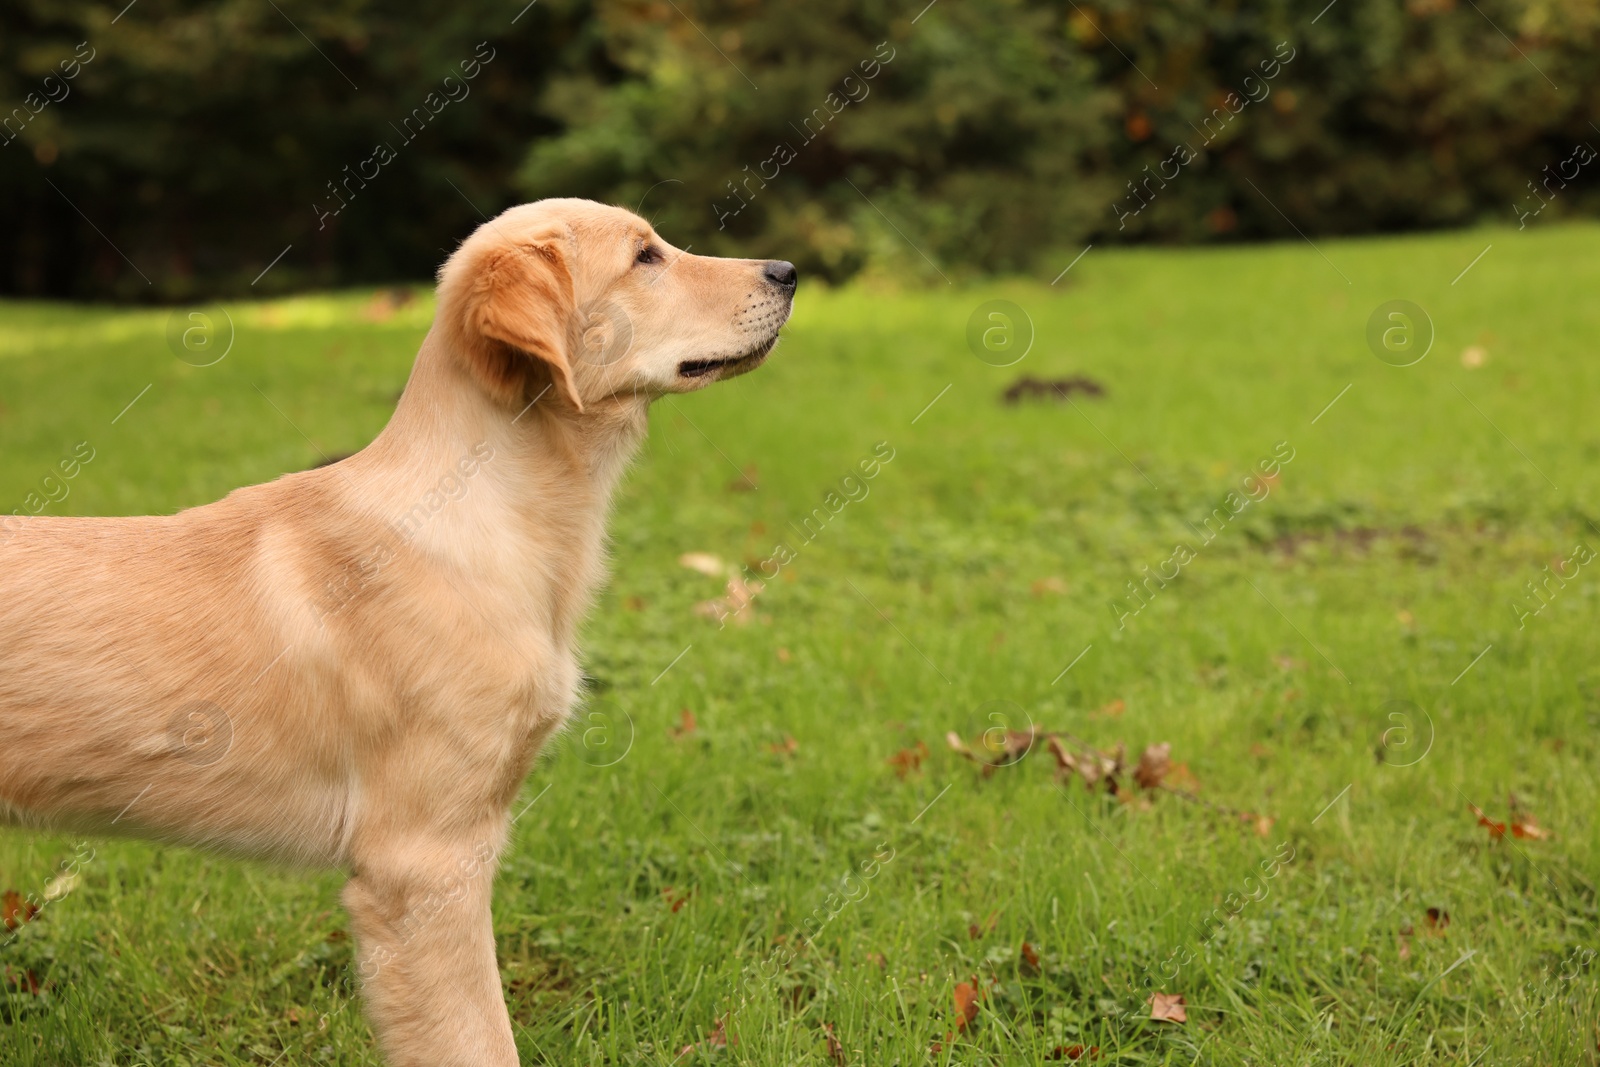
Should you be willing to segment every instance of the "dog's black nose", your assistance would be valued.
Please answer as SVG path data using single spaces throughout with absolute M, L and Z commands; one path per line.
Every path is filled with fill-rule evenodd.
M 797 287 L 797 271 L 792 263 L 785 261 L 768 261 L 764 269 L 764 276 L 776 286 L 791 292 Z

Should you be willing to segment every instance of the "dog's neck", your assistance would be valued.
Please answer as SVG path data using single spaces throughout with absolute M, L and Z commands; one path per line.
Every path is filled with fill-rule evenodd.
M 410 379 L 391 422 L 367 450 L 348 461 L 367 507 L 405 530 L 409 544 L 469 574 L 474 582 L 497 586 L 549 623 L 562 638 L 570 640 L 604 574 L 606 522 L 614 492 L 647 429 L 647 397 L 615 397 L 597 402 L 578 415 L 548 391 L 534 397 L 519 410 L 506 408 L 487 396 L 451 351 L 448 335 L 435 327 L 424 341 Z M 404 522 L 415 511 L 422 521 Z

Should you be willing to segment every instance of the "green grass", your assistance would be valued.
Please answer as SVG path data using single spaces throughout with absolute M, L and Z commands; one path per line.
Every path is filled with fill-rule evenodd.
M 1576 227 L 1219 250 L 1090 252 L 1057 287 L 1026 280 L 917 293 L 805 287 L 780 355 L 757 375 L 656 406 L 649 443 L 616 508 L 614 577 L 586 630 L 594 701 L 532 775 L 495 897 L 502 971 L 525 1063 L 829 1065 L 828 1025 L 850 1064 L 1045 1064 L 1060 1046 L 1097 1046 L 1102 1064 L 1574 1064 L 1596 1062 L 1597 836 L 1596 574 L 1586 567 L 1519 629 L 1524 585 L 1598 532 L 1600 227 Z M 73 887 L 1 949 L 0 1060 L 7 1064 L 377 1064 L 354 994 L 336 874 L 302 874 L 143 843 L 90 840 Z M 190 368 L 167 352 L 164 312 L 0 305 L 0 497 L 18 504 L 80 440 L 97 450 L 53 513 L 168 512 L 362 445 L 383 425 L 432 310 L 425 296 L 383 323 L 364 320 L 365 292 L 232 308 L 238 340 L 217 366 Z M 976 737 L 994 713 L 1132 751 L 1167 740 L 1211 807 L 1164 792 L 1132 804 L 1057 782 L 1043 746 L 986 778 L 944 746 L 947 730 Z M 1146 564 L 1154 568 L 1281 441 L 1295 453 L 1266 499 L 1250 505 L 1122 630 L 1107 605 Z M 688 550 L 754 564 L 782 539 L 798 554 L 756 601 L 756 622 L 722 629 L 694 612 L 721 584 L 676 562 Z M 1438 337 L 1422 363 L 1391 368 L 1365 347 L 1368 313 L 1397 296 L 1427 307 Z M 987 367 L 965 347 L 967 316 L 996 296 L 1026 308 L 1038 338 L 1017 367 Z M 7 830 L 0 838 L 0 887 L 39 894 L 80 842 Z M 789 531 L 884 440 L 895 457 L 809 545 Z M 843 876 L 893 854 L 771 982 L 761 962 L 841 890 Z M 1093 376 L 1106 397 L 1004 406 L 998 395 L 1020 373 Z M 1505 820 L 1511 792 L 1551 838 L 1493 840 L 1468 805 Z M 987 991 L 974 1023 L 956 1035 L 953 990 L 976 974 Z M 1187 1024 L 1148 1021 L 1151 988 L 1186 997 Z M 931 754 L 903 779 L 888 760 L 921 741 Z M 1272 816 L 1266 834 L 1220 807 Z M 1387 718 L 1391 700 L 1417 705 L 1407 724 Z M 728 1048 L 702 1044 L 725 1015 Z M 1448 928 L 1429 932 L 1427 908 L 1449 912 Z M 1215 908 L 1239 913 L 1207 940 Z M 1292 850 L 1273 878 L 1246 881 Z M 748 466 L 760 490 L 731 489 Z M 686 707 L 699 728 L 672 735 Z

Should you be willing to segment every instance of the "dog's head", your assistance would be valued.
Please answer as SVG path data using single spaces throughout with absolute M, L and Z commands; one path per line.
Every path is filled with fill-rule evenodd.
M 438 316 L 446 338 L 489 394 L 504 404 L 523 404 L 547 392 L 576 412 L 615 396 L 649 397 L 687 391 L 752 370 L 766 359 L 790 313 L 797 280 L 793 266 L 787 262 L 714 258 L 689 254 L 664 242 L 645 220 L 626 210 L 577 199 L 549 199 L 509 209 L 470 235 L 440 271 Z

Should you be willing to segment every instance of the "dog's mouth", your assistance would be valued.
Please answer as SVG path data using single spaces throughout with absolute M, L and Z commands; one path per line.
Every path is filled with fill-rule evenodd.
M 678 371 L 679 376 L 687 378 L 699 378 L 724 369 L 737 369 L 741 372 L 750 369 L 759 364 L 771 351 L 779 338 L 775 336 L 750 351 L 738 356 L 713 359 L 686 361 L 679 364 Z

